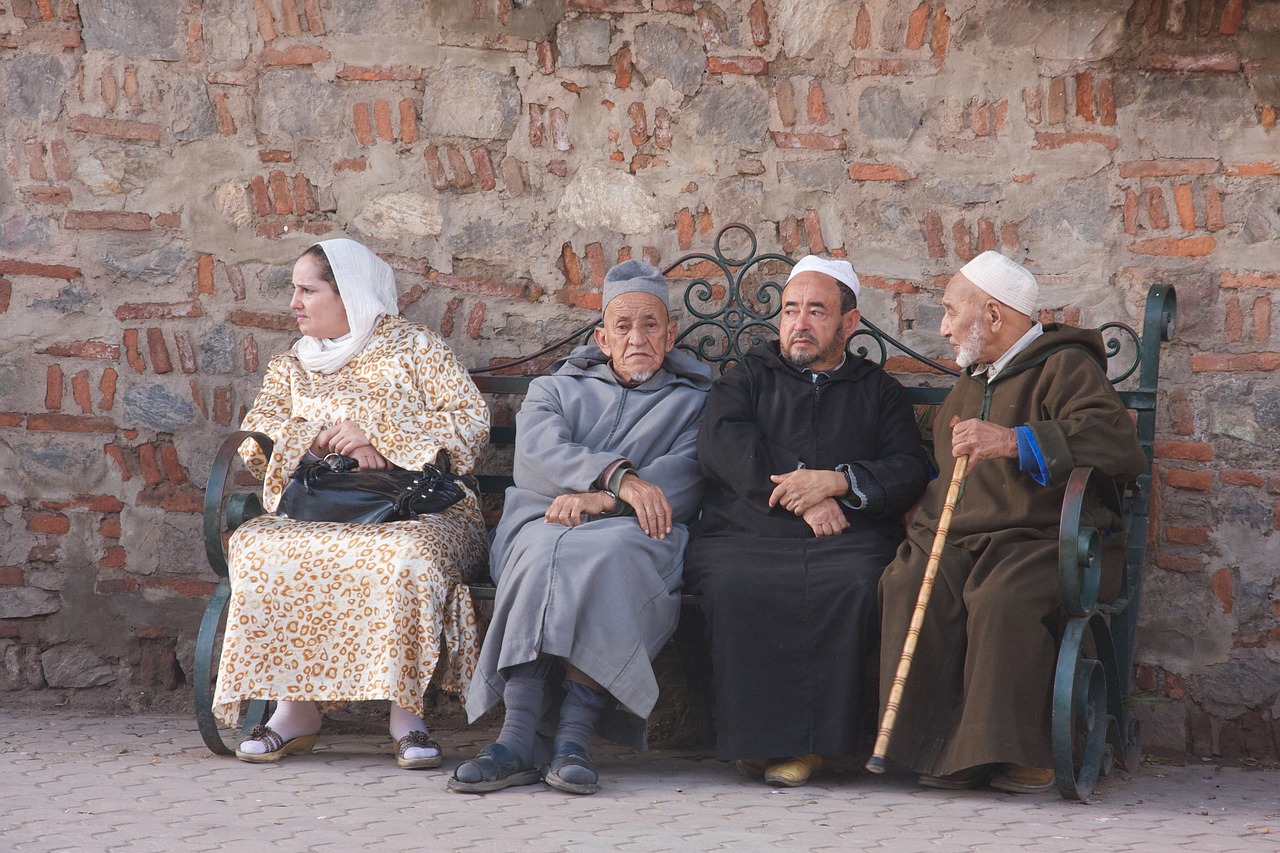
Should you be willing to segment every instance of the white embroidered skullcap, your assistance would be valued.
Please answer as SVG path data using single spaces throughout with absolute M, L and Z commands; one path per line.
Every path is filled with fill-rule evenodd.
M 852 290 L 856 298 L 860 296 L 860 282 L 851 263 L 846 260 L 839 260 L 823 258 L 815 255 L 807 255 L 799 260 L 793 267 L 787 280 L 788 282 L 797 275 L 807 271 L 815 271 L 831 277 Z
M 975 257 L 959 270 L 966 278 L 993 298 L 1018 312 L 1033 318 L 1037 316 L 1041 306 L 1038 286 L 1033 274 L 1020 264 L 997 252 L 988 250 Z

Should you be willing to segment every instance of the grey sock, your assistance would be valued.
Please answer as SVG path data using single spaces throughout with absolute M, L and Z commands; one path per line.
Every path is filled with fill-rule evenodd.
M 607 702 L 608 695 L 575 681 L 566 680 L 563 684 L 566 694 L 560 710 L 560 719 L 555 738 L 557 751 L 562 744 L 569 743 L 577 744 L 590 754 L 591 737 L 595 724 Z M 557 774 L 566 781 L 577 784 L 595 784 L 598 775 L 588 767 L 572 765 L 564 768 Z
M 532 762 L 536 732 L 547 677 L 554 662 L 551 658 L 541 658 L 535 661 L 510 668 L 506 673 L 507 679 L 503 694 L 505 713 L 503 725 L 496 741 L 508 747 L 519 756 L 524 765 L 531 766 Z M 472 761 L 462 762 L 455 771 L 455 777 L 461 782 L 474 783 L 482 781 L 481 769 Z

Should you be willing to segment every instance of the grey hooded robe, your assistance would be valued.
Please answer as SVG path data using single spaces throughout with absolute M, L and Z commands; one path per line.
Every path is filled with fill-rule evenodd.
M 565 659 L 605 688 L 617 703 L 600 723 L 600 734 L 642 750 L 645 745 L 643 722 L 658 699 L 658 686 L 650 663 L 677 627 L 687 523 L 697 514 L 702 484 L 694 449 L 711 381 L 710 370 L 690 356 L 673 350 L 653 377 L 633 389 L 620 385 L 598 347 L 581 346 L 553 366 L 553 374 L 533 381 L 518 414 L 513 486 L 506 491 L 504 511 L 491 548 L 490 569 L 498 588 L 494 610 L 465 706 L 472 722 L 502 699 L 506 669 L 533 660 L 541 653 Z M 589 491 L 602 472 L 621 458 L 632 462 L 639 477 L 662 488 L 673 510 L 673 530 L 663 541 L 646 537 L 633 515 L 596 518 L 574 528 L 544 522 L 544 515 L 556 495 Z

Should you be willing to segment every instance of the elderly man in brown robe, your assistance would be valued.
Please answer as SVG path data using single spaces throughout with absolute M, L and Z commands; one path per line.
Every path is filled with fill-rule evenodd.
M 1040 305 L 1036 281 L 1028 270 L 996 252 L 985 252 L 960 270 L 946 286 L 940 333 L 949 340 L 964 371 L 938 412 L 939 425 L 960 418 L 953 430 L 938 429 L 934 451 L 939 469 L 895 559 L 882 575 L 881 699 L 887 701 L 957 457 L 968 455 L 970 468 L 955 511 L 886 757 L 921 774 L 921 785 L 952 790 L 985 785 L 1013 793 L 1047 792 L 1053 785 L 1050 715 L 1054 666 L 1061 614 L 1057 559 L 1059 519 L 1067 478 L 1073 467 L 1087 465 L 1121 483 L 1143 471 L 1146 462 L 1127 411 L 1107 378 L 1104 344 L 1098 331 L 1035 322 Z M 1121 518 L 1097 507 L 1089 523 L 1108 534 L 1103 554 L 1124 553 Z

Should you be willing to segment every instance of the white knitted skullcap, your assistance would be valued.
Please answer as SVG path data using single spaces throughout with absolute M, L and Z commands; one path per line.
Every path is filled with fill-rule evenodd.
M 1020 264 L 997 252 L 988 250 L 980 254 L 961 268 L 960 273 L 979 288 L 998 301 L 1023 314 L 1033 318 L 1037 315 L 1041 306 L 1038 286 L 1032 273 Z
M 798 261 L 793 267 L 787 280 L 788 282 L 801 272 L 814 271 L 827 275 L 851 289 L 856 297 L 860 297 L 860 283 L 851 263 L 845 260 L 839 260 L 823 258 L 815 255 L 807 255 Z

